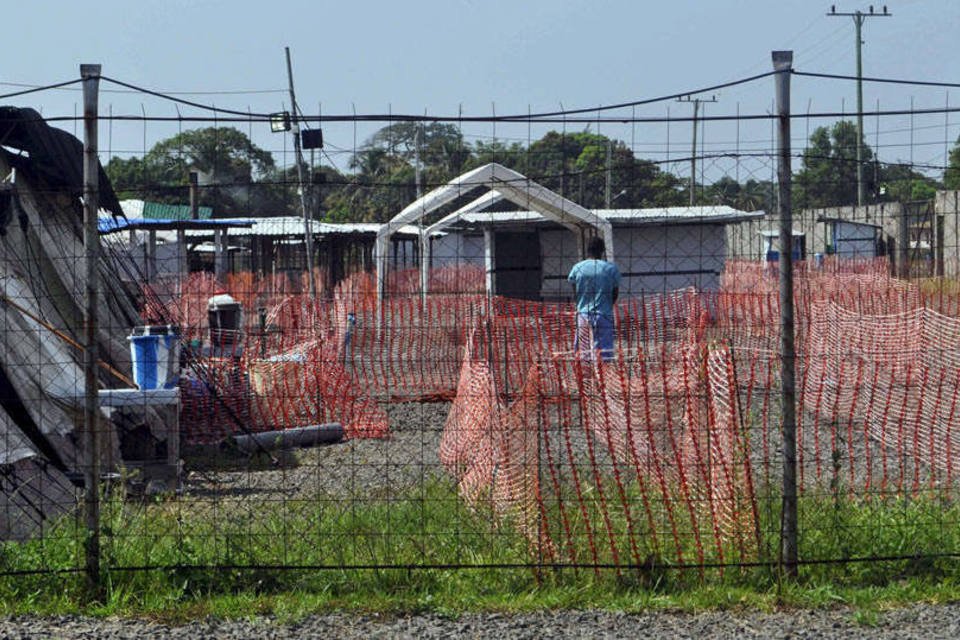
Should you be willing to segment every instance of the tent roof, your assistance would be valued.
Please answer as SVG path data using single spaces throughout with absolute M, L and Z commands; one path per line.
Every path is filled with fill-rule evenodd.
M 762 218 L 765 214 L 761 211 L 753 212 L 745 212 L 726 206 L 695 206 L 693 207 L 661 207 L 660 208 L 592 210 L 595 215 L 617 226 L 639 226 L 669 224 L 724 224 Z M 471 210 L 458 214 L 457 218 L 470 224 L 524 222 L 536 222 L 546 220 L 543 216 L 534 211 L 487 212 Z
M 377 268 L 377 301 L 381 304 L 385 286 L 389 237 L 405 225 L 423 218 L 477 189 L 483 187 L 499 195 L 495 196 L 484 195 L 432 225 L 421 233 L 421 241 L 425 240 L 428 233 L 435 233 L 461 216 L 488 206 L 502 197 L 519 206 L 527 208 L 562 225 L 577 234 L 582 247 L 586 229 L 591 228 L 605 241 L 608 259 L 614 259 L 612 225 L 608 220 L 548 189 L 513 170 L 496 163 L 490 163 L 463 174 L 423 195 L 405 208 L 379 230 L 374 248 Z M 429 260 L 421 259 L 421 294 L 426 295 L 428 280 L 426 272 Z M 429 243 L 423 242 L 423 257 L 429 250 Z
M 239 223 L 247 223 L 242 225 L 238 224 L 238 228 L 232 229 L 229 233 L 230 237 L 247 236 L 276 237 L 297 236 L 302 237 L 304 232 L 304 219 L 299 216 L 277 216 L 277 217 L 245 219 L 232 221 Z M 333 223 L 315 220 L 311 221 L 311 230 L 314 236 L 325 235 L 376 235 L 383 225 L 379 223 Z M 414 226 L 407 225 L 396 231 L 401 234 L 416 236 L 420 234 L 420 229 Z M 204 235 L 200 232 L 188 232 L 188 235 Z M 228 222 L 233 219 L 214 219 Z
M 40 176 L 51 186 L 65 189 L 76 201 L 83 195 L 83 161 L 84 147 L 81 141 L 66 131 L 50 126 L 40 113 L 30 108 L 20 108 L 12 106 L 0 106 L 0 149 L 9 164 L 18 169 Z M 125 215 L 102 166 L 98 162 L 99 205 L 118 217 Z M 14 149 L 22 153 L 11 153 L 2 147 Z
M 569 227 L 591 226 L 601 230 L 609 227 L 609 223 L 589 210 L 538 184 L 520 173 L 496 163 L 489 163 L 466 173 L 427 193 L 406 207 L 381 229 L 379 236 L 388 236 L 405 224 L 421 219 L 475 189 L 484 187 L 497 192 L 503 197 L 520 206 L 528 208 Z

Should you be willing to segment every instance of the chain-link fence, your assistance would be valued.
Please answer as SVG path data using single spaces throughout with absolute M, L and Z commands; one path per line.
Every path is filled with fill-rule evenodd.
M 115 127 L 178 127 L 150 150 L 109 156 L 100 184 L 95 420 L 99 441 L 85 440 L 89 261 L 83 237 L 81 143 L 33 111 L 11 107 L 0 110 L 0 193 L 2 497 L 0 572 L 17 575 L 90 569 L 95 554 L 97 576 L 173 569 L 203 583 L 253 573 L 265 581 L 300 570 L 561 568 L 722 575 L 781 566 L 785 490 L 798 496 L 797 556 L 801 565 L 864 564 L 877 576 L 921 566 L 937 571 L 960 551 L 956 490 L 960 317 L 957 277 L 958 192 L 942 189 L 949 176 L 948 150 L 935 162 L 880 162 L 909 118 L 911 139 L 951 109 L 875 110 L 874 153 L 865 154 L 868 202 L 859 202 L 849 122 L 837 112 L 794 114 L 793 204 L 776 200 L 778 140 L 764 137 L 774 120 L 766 108 L 718 114 L 694 93 L 594 110 L 485 117 L 295 116 L 313 131 L 314 157 L 284 168 L 251 141 L 271 115 L 219 109 L 214 121 L 180 115 L 172 122 L 98 115 L 112 138 Z M 620 271 L 613 359 L 575 348 L 577 317 L 568 273 L 597 234 Z M 796 372 L 796 487 L 785 489 L 782 368 L 788 357 Z M 795 354 L 784 354 L 781 262 L 790 256 Z M 781 247 L 780 208 L 793 215 L 792 247 Z M 694 103 L 693 117 L 669 115 L 677 98 Z M 357 127 L 384 124 L 359 144 Z M 694 131 L 694 147 L 675 141 Z M 949 121 L 935 135 L 954 136 Z

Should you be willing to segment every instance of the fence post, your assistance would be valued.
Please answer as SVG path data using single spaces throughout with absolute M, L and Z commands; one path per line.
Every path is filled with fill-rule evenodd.
M 792 255 L 793 251 L 791 185 L 792 173 L 791 166 L 790 77 L 792 70 L 793 51 L 773 51 L 772 55 L 776 84 L 778 175 L 778 195 L 777 208 L 780 248 L 779 259 L 781 326 L 781 391 L 783 454 L 783 470 L 781 536 L 781 565 L 787 576 L 797 576 L 798 546 L 798 527 L 795 392 L 795 362 Z
M 902 279 L 909 279 L 911 274 L 910 257 L 910 230 L 909 220 L 911 211 L 909 205 L 905 203 L 901 203 L 899 211 L 899 216 L 897 220 L 896 257 L 896 269 L 898 277 Z
M 99 194 L 98 127 L 98 94 L 101 64 L 81 64 L 80 69 L 82 81 L 84 110 L 83 195 L 83 209 L 85 276 L 84 305 L 84 339 L 83 362 L 85 378 L 85 393 L 83 430 L 84 472 L 84 512 L 86 529 L 85 554 L 85 570 L 88 589 L 93 598 L 99 598 L 101 591 L 100 562 L 100 502 L 99 498 L 100 456 L 99 412 L 97 367 L 98 353 L 97 335 L 98 331 L 99 242 L 98 227 Z

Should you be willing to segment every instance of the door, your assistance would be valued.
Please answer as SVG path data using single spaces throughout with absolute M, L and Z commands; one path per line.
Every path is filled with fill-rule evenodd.
M 496 289 L 494 293 L 508 297 L 532 300 L 541 300 L 542 264 L 539 234 L 535 232 L 495 232 L 494 249 L 495 253 L 494 266 Z

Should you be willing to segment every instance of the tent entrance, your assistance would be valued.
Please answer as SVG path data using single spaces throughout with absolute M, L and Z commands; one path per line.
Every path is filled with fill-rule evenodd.
M 508 297 L 532 300 L 541 300 L 542 268 L 540 237 L 537 232 L 495 232 L 494 242 L 495 250 L 495 293 Z

